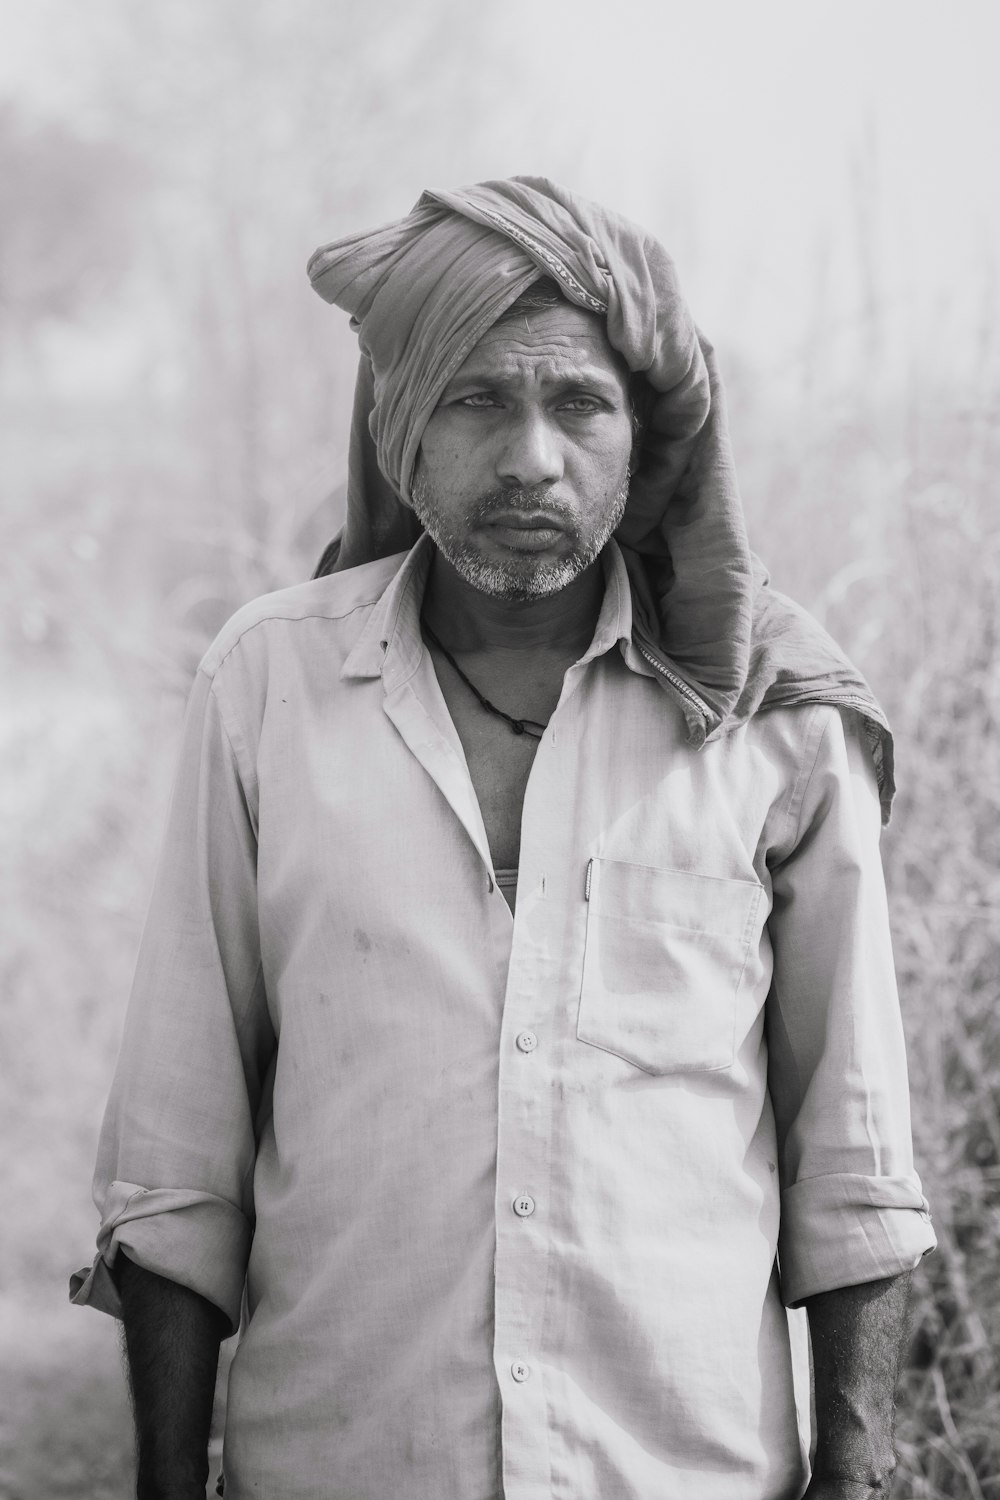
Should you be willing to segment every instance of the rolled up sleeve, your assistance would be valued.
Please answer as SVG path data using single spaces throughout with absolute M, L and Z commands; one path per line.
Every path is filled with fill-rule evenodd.
M 789 809 L 787 842 L 771 864 L 773 902 L 769 925 L 774 964 L 768 1004 L 769 1087 L 776 1120 L 782 1192 L 779 1255 L 782 1295 L 790 1307 L 817 1293 L 895 1275 L 912 1268 L 935 1244 L 926 1203 L 913 1165 L 905 1049 L 891 950 L 884 882 L 879 852 L 880 810 L 874 772 L 855 716 L 824 707 L 815 712 L 816 747 Z
M 120 1306 L 111 1270 L 120 1250 L 146 1268 L 195 1290 L 222 1309 L 234 1330 L 238 1323 L 254 1220 L 253 1195 L 256 1125 L 275 1045 L 262 978 L 257 917 L 255 784 L 238 726 L 227 720 L 210 677 L 201 669 L 192 690 L 163 850 L 141 946 L 121 1049 L 100 1138 L 93 1193 L 102 1218 L 95 1264 L 71 1278 L 71 1298 L 119 1316 Z

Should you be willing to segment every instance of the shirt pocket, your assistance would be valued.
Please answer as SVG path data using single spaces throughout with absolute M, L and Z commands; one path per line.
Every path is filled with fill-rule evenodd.
M 587 879 L 588 917 L 577 1034 L 580 1041 L 612 1053 L 651 1074 L 727 1069 L 734 1062 L 736 1002 L 764 888 L 757 881 L 719 878 L 596 858 L 590 862 Z

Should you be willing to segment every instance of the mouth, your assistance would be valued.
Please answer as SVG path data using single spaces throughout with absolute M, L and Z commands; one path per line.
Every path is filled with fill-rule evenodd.
M 496 513 L 487 521 L 487 529 L 494 538 L 504 546 L 517 551 L 541 551 L 557 542 L 564 534 L 563 524 L 544 512 L 509 511 Z

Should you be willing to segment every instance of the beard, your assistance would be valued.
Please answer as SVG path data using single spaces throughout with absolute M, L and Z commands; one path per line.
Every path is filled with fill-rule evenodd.
M 628 498 L 630 470 L 625 476 L 599 526 L 589 533 L 581 531 L 576 514 L 569 507 L 550 499 L 547 486 L 492 490 L 483 495 L 463 517 L 449 517 L 439 503 L 432 485 L 419 472 L 412 480 L 410 506 L 442 555 L 471 587 L 494 598 L 510 602 L 528 602 L 558 593 L 589 568 L 606 546 L 623 517 Z M 477 526 L 488 524 L 495 513 L 520 511 L 529 514 L 541 509 L 559 523 L 570 542 L 570 551 L 556 560 L 537 558 L 530 553 L 496 561 L 483 557 L 472 540 Z

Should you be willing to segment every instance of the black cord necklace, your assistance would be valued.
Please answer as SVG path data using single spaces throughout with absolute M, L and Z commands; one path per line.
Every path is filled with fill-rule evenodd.
M 484 709 L 495 716 L 505 721 L 516 736 L 526 735 L 537 740 L 542 738 L 546 725 L 534 720 L 513 717 L 490 702 L 469 679 L 450 653 L 439 640 L 427 622 L 422 620 L 423 631 L 432 644 L 440 651 L 463 682 L 471 691 Z

